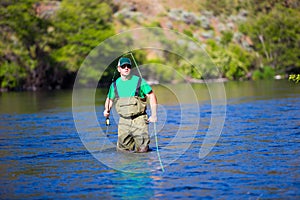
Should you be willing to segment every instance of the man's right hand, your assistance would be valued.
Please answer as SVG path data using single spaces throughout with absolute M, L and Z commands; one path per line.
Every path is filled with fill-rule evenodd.
M 103 113 L 104 117 L 108 118 L 110 114 L 110 111 L 109 111 L 105 109 Z

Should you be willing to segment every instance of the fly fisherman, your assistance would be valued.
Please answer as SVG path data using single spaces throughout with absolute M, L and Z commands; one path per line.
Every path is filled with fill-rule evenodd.
M 104 117 L 108 118 L 113 104 L 115 104 L 116 110 L 120 116 L 118 127 L 118 135 L 117 150 L 130 151 L 142 153 L 143 152 L 147 152 L 149 148 L 150 138 L 148 132 L 148 122 L 157 122 L 157 99 L 150 85 L 145 80 L 140 77 L 130 74 L 132 65 L 130 59 L 125 57 L 120 57 L 117 68 L 121 77 L 111 84 L 105 103 L 105 109 L 103 113 Z M 147 97 L 149 98 L 151 110 L 151 116 L 148 118 L 146 111 Z

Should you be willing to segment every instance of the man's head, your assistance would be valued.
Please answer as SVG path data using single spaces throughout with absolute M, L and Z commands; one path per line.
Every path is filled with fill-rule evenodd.
M 130 59 L 125 57 L 121 57 L 118 62 L 118 71 L 120 72 L 121 76 L 125 76 L 125 77 L 129 75 L 131 70 L 131 61 Z
M 120 66 L 120 67 L 126 64 L 130 65 L 131 67 L 131 60 L 130 59 L 125 57 L 121 57 L 118 62 L 118 66 Z

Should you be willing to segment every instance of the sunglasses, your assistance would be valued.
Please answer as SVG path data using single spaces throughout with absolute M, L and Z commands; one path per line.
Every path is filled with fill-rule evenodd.
M 129 69 L 131 69 L 131 65 L 126 64 L 119 67 L 123 68 L 121 69 L 125 69 L 127 67 Z

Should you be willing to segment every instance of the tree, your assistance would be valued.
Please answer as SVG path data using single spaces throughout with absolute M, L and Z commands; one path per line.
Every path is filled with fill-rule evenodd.
M 21 86 L 17 83 L 26 82 L 25 76 L 27 77 L 27 81 L 31 81 L 31 76 L 37 77 L 40 73 L 36 71 L 38 65 L 42 65 L 45 60 L 45 53 L 43 49 L 44 40 L 44 36 L 47 32 L 47 28 L 49 21 L 38 18 L 35 14 L 33 6 L 36 1 L 32 0 L 27 1 L 21 1 L 17 3 L 8 3 L 0 7 L 0 28 L 2 33 L 0 51 L 1 52 L 0 63 L 3 66 L 0 75 L 1 87 L 12 88 Z
M 300 68 L 300 64 L 299 60 L 300 54 L 300 26 L 299 21 L 300 17 L 300 13 L 297 9 L 289 8 L 285 8 L 279 4 L 275 4 L 277 5 L 267 14 L 263 14 L 261 13 L 247 23 L 240 26 L 240 30 L 245 33 L 251 36 L 255 46 L 255 50 L 259 52 L 260 55 L 263 59 L 264 65 L 268 65 L 274 68 L 277 73 L 283 73 L 287 72 L 290 68 Z
M 54 49 L 51 55 L 57 60 L 64 63 L 67 69 L 74 72 L 77 71 L 81 63 L 91 50 L 108 37 L 114 34 L 114 30 L 111 25 L 112 10 L 108 2 L 110 1 L 96 0 L 80 0 L 78 1 L 66 0 L 61 3 L 61 8 L 55 16 L 53 22 L 54 30 L 51 34 L 54 39 L 52 46 Z M 59 48 L 55 48 L 56 44 Z
M 73 1 L 69 0 L 44 2 L 36 0 L 28 0 L 26 1 L 21 1 L 1 3 L 0 12 L 0 29 L 2 34 L 0 37 L 0 63 L 1 67 L 0 74 L 1 88 L 12 89 L 23 86 L 27 89 L 50 88 L 54 88 L 63 86 L 67 77 L 76 73 L 81 63 L 89 52 L 102 41 L 115 33 L 111 25 L 112 5 L 109 0 L 83 0 Z M 40 11 L 43 6 L 46 7 L 56 6 L 50 14 L 44 14 Z
M 247 51 L 237 44 L 233 43 L 234 42 L 229 43 L 227 48 L 222 47 L 216 43 L 217 42 L 210 40 L 208 44 L 207 50 L 213 61 L 222 73 L 222 76 L 227 78 L 230 80 L 238 80 L 247 78 L 247 75 L 251 68 L 253 63 L 254 57 L 252 52 Z

